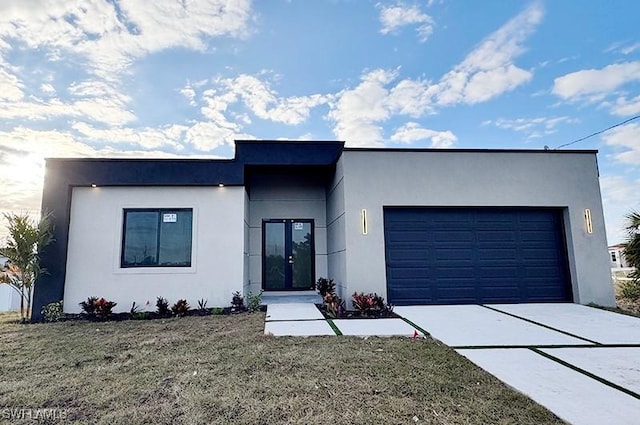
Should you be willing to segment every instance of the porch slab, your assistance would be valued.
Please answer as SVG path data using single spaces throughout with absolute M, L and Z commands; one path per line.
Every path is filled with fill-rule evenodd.
M 640 357 L 640 347 L 599 347 L 597 348 L 563 348 L 541 349 L 544 352 L 613 383 L 636 393 L 640 395 L 640 368 L 637 361 Z
M 569 423 L 585 425 L 608 424 L 636 424 L 640 413 L 640 400 L 558 363 L 528 349 L 462 349 L 457 351 L 477 365 L 544 406 Z M 580 348 L 589 352 L 599 348 Z
M 324 319 L 323 315 L 313 303 L 287 303 L 285 304 L 268 304 L 267 308 L 266 317 L 266 322 L 275 321 L 284 321 L 307 320 L 320 320 Z
M 578 304 L 505 304 L 489 305 L 490 307 L 548 326 L 603 344 L 640 344 L 640 319 Z
M 325 320 L 307 320 L 305 321 L 285 321 L 265 322 L 265 335 L 282 336 L 334 336 L 337 334 Z
M 341 331 L 343 335 L 354 336 L 413 336 L 415 328 L 402 319 L 392 318 L 386 319 L 339 319 L 333 320 L 334 325 Z
M 306 303 L 317 304 L 322 303 L 322 297 L 315 291 L 281 291 L 277 292 L 264 292 L 261 299 L 261 304 L 265 305 L 278 304 L 301 303 Z
M 469 346 L 527 346 L 550 345 L 581 345 L 590 344 L 587 341 L 569 336 L 477 305 L 435 305 L 433 306 L 403 306 L 395 307 L 394 312 L 409 320 L 428 332 L 435 338 L 450 346 L 456 347 Z

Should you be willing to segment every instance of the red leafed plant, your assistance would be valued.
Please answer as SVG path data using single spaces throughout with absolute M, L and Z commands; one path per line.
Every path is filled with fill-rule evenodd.
M 354 292 L 352 296 L 352 304 L 355 309 L 364 312 L 375 310 L 385 310 L 385 305 L 383 297 L 379 296 L 375 293 L 371 294 L 367 294 Z
M 103 318 L 107 318 L 112 312 L 113 307 L 114 307 L 118 304 L 114 302 L 106 300 L 106 299 L 102 297 L 97 300 L 93 302 L 94 310 L 96 316 Z
M 323 298 L 323 302 L 326 308 L 327 314 L 332 318 L 337 318 L 341 317 L 345 310 L 345 303 L 339 296 L 334 293 L 328 293 Z

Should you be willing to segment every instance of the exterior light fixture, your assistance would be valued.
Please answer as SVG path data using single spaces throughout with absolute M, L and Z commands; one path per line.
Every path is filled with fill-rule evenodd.
M 91 186 L 92 188 L 96 188 L 98 186 L 94 183 L 92 183 Z
M 592 220 L 591 213 L 590 209 L 585 209 L 584 212 L 585 229 L 588 235 L 593 233 Z
M 219 183 L 218 186 L 219 187 L 223 187 L 226 186 L 222 183 Z
M 367 221 L 367 211 L 366 209 L 362 209 L 361 212 L 361 230 L 363 235 L 367 235 L 368 234 Z

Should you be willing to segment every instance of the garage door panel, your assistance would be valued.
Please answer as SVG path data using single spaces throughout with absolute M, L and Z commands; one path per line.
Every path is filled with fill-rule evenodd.
M 473 267 L 434 267 L 433 270 L 434 270 L 433 274 L 436 279 L 444 280 L 445 279 L 457 279 L 460 281 L 463 279 L 473 279 L 475 275 Z
M 565 302 L 571 300 L 561 209 L 469 208 L 386 208 L 384 212 L 388 294 L 389 301 L 397 305 L 422 303 L 429 304 L 506 302 Z M 420 230 L 412 234 L 411 223 L 420 223 Z
M 434 231 L 434 240 L 436 243 L 441 242 L 469 242 L 473 240 L 473 235 L 470 231 L 470 229 L 457 229 L 454 231 L 437 231 L 439 230 Z
M 480 260 L 490 262 L 494 261 L 498 262 L 507 261 L 516 261 L 518 253 L 516 249 L 510 248 L 499 248 L 491 247 L 489 248 L 479 248 L 477 253 Z
M 433 253 L 434 261 L 439 262 L 443 262 L 461 260 L 468 260 L 472 258 L 473 254 L 473 250 L 468 248 L 454 248 L 450 249 L 440 248 L 436 248 Z
M 484 229 L 476 232 L 476 240 L 479 242 L 511 242 L 516 240 L 516 234 L 511 230 L 493 230 L 484 228 Z

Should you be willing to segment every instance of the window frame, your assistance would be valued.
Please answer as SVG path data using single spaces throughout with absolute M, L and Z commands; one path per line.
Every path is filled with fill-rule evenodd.
M 163 207 L 159 208 L 123 208 L 122 219 L 122 227 L 120 257 L 120 269 L 160 269 L 164 268 L 185 269 L 189 269 L 193 267 L 194 235 L 193 236 L 194 220 L 194 209 L 182 207 L 176 208 L 168 208 Z M 179 212 L 191 212 L 191 225 L 190 244 L 191 242 L 190 256 L 188 264 L 176 265 L 147 264 L 125 265 L 125 257 L 127 214 L 128 212 L 149 212 L 158 213 L 158 230 L 156 236 L 156 247 L 158 259 L 160 255 L 160 245 L 162 221 L 162 215 L 166 213 Z

